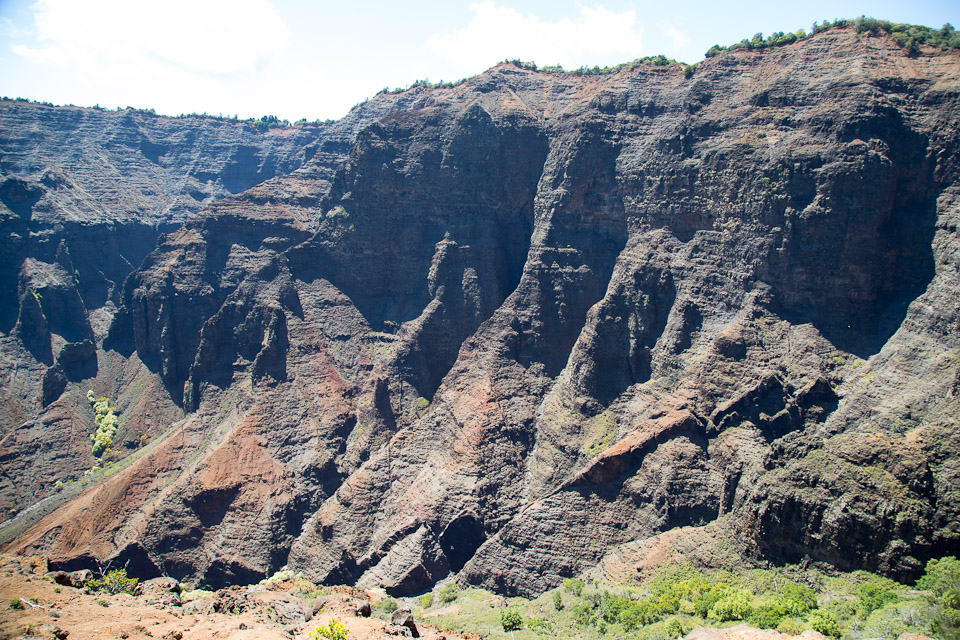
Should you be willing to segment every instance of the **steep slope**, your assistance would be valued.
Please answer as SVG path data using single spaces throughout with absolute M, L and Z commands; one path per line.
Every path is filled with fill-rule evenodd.
M 136 461 L 23 533 L 8 548 L 44 552 L 67 566 L 113 556 L 138 572 L 193 576 L 210 585 L 255 579 L 286 564 L 319 579 L 412 594 L 448 575 L 504 593 L 534 594 L 601 563 L 639 566 L 653 538 L 683 525 L 730 546 L 735 557 L 763 561 L 813 561 L 910 578 L 928 557 L 959 552 L 957 462 L 960 383 L 960 256 L 956 222 L 960 211 L 960 53 L 926 48 L 912 58 L 887 37 L 834 29 L 777 49 L 730 52 L 704 61 L 688 79 L 678 67 L 643 67 L 600 76 L 537 73 L 505 63 L 459 86 L 402 93 L 394 110 L 366 123 L 336 174 L 302 169 L 211 205 L 163 238 L 125 282 L 100 357 L 142 364 L 162 402 L 184 407 L 187 416 Z M 104 388 L 100 369 L 66 389 Z M 120 398 L 134 383 L 113 377 Z
M 141 435 L 151 437 L 162 432 L 183 413 L 155 375 L 134 359 L 100 349 L 119 306 L 123 282 L 165 235 L 209 205 L 277 176 L 278 181 L 295 170 L 311 178 L 313 192 L 305 198 L 294 189 L 283 189 L 285 210 L 295 209 L 300 220 L 329 182 L 360 128 L 397 108 L 408 97 L 383 96 L 358 108 L 340 122 L 319 126 L 268 129 L 247 123 L 196 117 L 171 119 L 129 109 L 115 112 L 69 107 L 58 108 L 8 100 L 0 102 L 0 293 L 0 368 L 5 383 L 0 391 L 0 457 L 3 461 L 0 500 L 6 515 L 50 493 L 56 480 L 74 478 L 93 465 L 87 440 L 93 418 L 79 381 L 97 379 L 89 385 L 121 402 L 123 453 L 136 446 Z

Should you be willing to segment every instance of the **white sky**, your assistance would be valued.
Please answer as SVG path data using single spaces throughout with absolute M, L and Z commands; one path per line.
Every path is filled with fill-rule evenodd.
M 568 68 L 610 65 L 660 53 L 692 64 L 714 43 L 728 45 L 759 32 L 809 30 L 812 22 L 862 15 L 935 27 L 949 22 L 960 28 L 960 3 L 955 0 L 831 0 L 811 0 L 786 6 L 774 0 L 723 3 L 698 0 L 679 3 L 645 0 L 479 0 L 461 3 L 417 0 L 358 2 L 315 0 L 0 0 L 0 95 L 87 106 L 155 108 L 158 113 L 174 115 L 191 112 L 258 117 L 269 113 L 288 120 L 339 118 L 352 106 L 386 87 L 405 87 L 419 79 L 450 81 L 474 75 L 503 60 L 515 58 Z

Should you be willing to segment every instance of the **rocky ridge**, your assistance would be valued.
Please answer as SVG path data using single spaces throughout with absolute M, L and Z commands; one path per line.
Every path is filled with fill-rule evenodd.
M 47 243 L 47 257 L 4 261 L 19 287 L 3 340 L 7 373 L 21 371 L 19 404 L 10 401 L 2 446 L 6 496 L 39 497 L 89 464 L 87 387 L 116 399 L 126 425 L 141 426 L 155 441 L 114 474 L 39 521 L 26 519 L 7 549 L 47 553 L 62 568 L 79 568 L 97 558 L 128 562 L 134 574 L 192 577 L 213 586 L 258 580 L 286 564 L 320 581 L 415 594 L 449 575 L 504 594 L 535 594 L 596 566 L 640 568 L 659 538 L 684 526 L 739 562 L 816 562 L 911 579 L 929 557 L 957 553 L 960 275 L 958 139 L 960 135 L 960 53 L 926 48 L 912 57 L 887 37 L 835 28 L 794 44 L 762 51 L 734 51 L 705 60 L 688 79 L 679 67 L 644 67 L 603 76 L 547 74 L 503 64 L 458 86 L 378 96 L 334 144 L 301 132 L 273 132 L 264 146 L 286 144 L 290 157 L 274 164 L 276 177 L 183 214 L 109 289 L 109 313 L 80 294 L 87 279 L 71 242 Z M 39 475 L 28 491 L 19 487 L 28 467 Z M 26 205 L 6 198 L 10 221 Z M 209 189 L 227 189 L 224 168 Z M 3 159 L 5 186 L 17 178 Z

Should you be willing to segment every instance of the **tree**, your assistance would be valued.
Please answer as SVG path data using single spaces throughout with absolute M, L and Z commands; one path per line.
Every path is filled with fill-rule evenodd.
M 810 615 L 809 622 L 812 629 L 826 636 L 833 638 L 839 638 L 841 633 L 837 619 L 832 613 L 820 609 L 816 609 Z
M 514 609 L 508 609 L 501 611 L 500 616 L 501 625 L 504 631 L 514 631 L 522 628 L 522 618 L 519 612 Z

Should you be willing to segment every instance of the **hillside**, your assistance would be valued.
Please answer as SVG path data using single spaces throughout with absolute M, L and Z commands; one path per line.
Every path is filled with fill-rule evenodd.
M 142 578 L 164 574 L 214 587 L 257 581 L 288 565 L 314 581 L 413 595 L 448 577 L 506 595 L 534 596 L 587 571 L 626 581 L 666 557 L 717 567 L 789 563 L 874 571 L 903 581 L 918 577 L 928 559 L 960 553 L 960 158 L 960 52 L 919 45 L 907 51 L 888 35 L 837 27 L 784 46 L 723 51 L 686 73 L 681 65 L 638 66 L 600 75 L 545 73 L 506 62 L 459 85 L 380 94 L 334 125 L 264 130 L 238 123 L 0 102 L 3 240 L 0 363 L 3 380 L 0 501 L 23 512 L 0 531 L 7 552 L 46 554 L 57 568 L 77 568 L 110 558 Z

